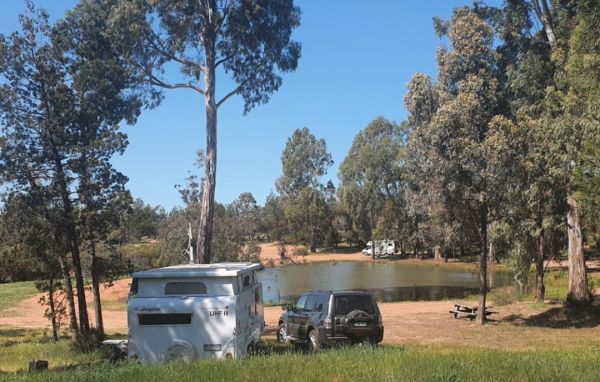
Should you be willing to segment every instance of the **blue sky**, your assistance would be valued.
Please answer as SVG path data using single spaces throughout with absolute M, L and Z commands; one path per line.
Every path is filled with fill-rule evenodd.
M 302 43 L 302 54 L 297 71 L 285 76 L 283 85 L 268 104 L 257 107 L 246 116 L 242 116 L 243 104 L 239 97 L 230 99 L 219 109 L 218 132 L 218 153 L 216 199 L 220 202 L 230 202 L 243 192 L 251 192 L 260 204 L 274 188 L 274 182 L 281 173 L 280 156 L 287 139 L 296 128 L 307 127 L 319 138 L 324 138 L 335 162 L 324 179 L 332 179 L 337 185 L 337 169 L 350 147 L 354 136 L 378 115 L 399 122 L 406 117 L 403 101 L 406 85 L 414 73 L 419 72 L 435 75 L 435 50 L 441 43 L 433 31 L 432 16 L 448 18 L 454 7 L 473 3 L 459 0 L 425 0 L 415 1 L 393 0 L 362 1 L 356 0 L 295 0 L 302 11 L 302 23 L 293 37 Z M 165 100 L 158 109 L 145 111 L 134 126 L 123 126 L 130 143 L 124 155 L 113 159 L 115 167 L 129 177 L 128 186 L 134 196 L 154 205 L 160 204 L 168 209 L 181 204 L 175 185 L 181 183 L 193 166 L 196 150 L 205 148 L 205 136 L 203 98 L 194 92 L 180 89 L 167 91 Z M 20 0 L 3 0 L 0 18 L 0 33 L 8 34 L 18 28 L 17 15 L 24 10 L 24 2 Z M 76 0 L 36 0 L 36 5 L 47 9 L 53 19 L 61 17 L 65 10 L 75 5 Z M 217 94 L 226 94 L 233 84 L 220 77 L 217 84 Z M 501 0 L 488 0 L 488 4 L 499 5 Z

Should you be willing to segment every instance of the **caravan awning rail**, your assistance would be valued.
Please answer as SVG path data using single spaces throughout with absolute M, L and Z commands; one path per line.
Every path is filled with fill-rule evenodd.
M 212 277 L 235 276 L 242 272 L 250 270 L 258 270 L 262 268 L 262 265 L 257 263 L 217 263 L 213 264 L 196 264 L 172 266 L 133 273 L 133 278 L 169 278 L 192 277 Z

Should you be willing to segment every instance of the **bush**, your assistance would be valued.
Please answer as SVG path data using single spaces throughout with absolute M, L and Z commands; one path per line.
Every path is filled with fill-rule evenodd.
M 292 255 L 297 257 L 300 256 L 307 256 L 308 254 L 307 248 L 303 246 L 299 246 L 299 247 L 294 248 Z

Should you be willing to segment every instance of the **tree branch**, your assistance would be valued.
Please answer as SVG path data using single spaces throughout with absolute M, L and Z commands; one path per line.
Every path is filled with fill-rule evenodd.
M 226 100 L 239 92 L 243 87 L 245 85 L 250 81 L 255 78 L 263 64 L 263 62 L 256 67 L 256 69 L 253 74 L 240 83 L 238 86 L 228 93 L 219 101 L 218 101 L 216 105 L 217 109 L 219 108 L 221 104 L 225 102 Z
M 159 79 L 151 74 L 147 74 L 150 84 L 168 89 L 172 89 L 185 88 L 193 90 L 203 95 L 205 94 L 203 90 L 199 87 L 195 85 L 190 82 L 186 83 L 179 83 L 173 84 L 167 83 Z
M 227 61 L 229 60 L 234 56 L 228 56 L 224 57 L 216 61 L 215 67 L 217 67 Z
M 152 30 L 151 31 L 153 38 L 149 40 L 155 50 L 156 50 L 170 60 L 177 62 L 181 64 L 193 67 L 199 70 L 204 73 L 206 73 L 205 67 L 202 65 L 185 58 L 177 56 L 171 53 L 169 53 L 164 44 L 161 40 L 159 36 Z

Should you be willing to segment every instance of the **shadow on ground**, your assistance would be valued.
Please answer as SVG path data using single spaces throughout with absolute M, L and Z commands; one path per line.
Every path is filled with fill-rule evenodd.
M 560 329 L 577 328 L 590 328 L 600 326 L 600 303 L 597 302 L 590 306 L 586 307 L 555 307 L 536 315 L 525 317 L 521 315 L 515 314 L 508 316 L 500 321 L 507 322 L 523 326 L 539 327 Z

